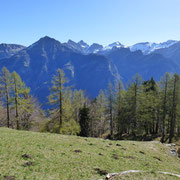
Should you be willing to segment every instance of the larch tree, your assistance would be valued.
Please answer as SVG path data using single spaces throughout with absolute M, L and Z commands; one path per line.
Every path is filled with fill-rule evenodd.
M 105 133 L 106 129 L 106 120 L 105 116 L 106 110 L 106 101 L 107 103 L 103 90 L 100 90 L 99 94 L 96 101 L 97 118 L 98 124 L 98 133 L 99 135 L 103 135 Z
M 180 78 L 178 74 L 174 74 L 173 78 L 172 79 L 172 94 L 171 107 L 170 122 L 170 130 L 169 139 L 169 143 L 172 143 L 172 138 L 174 137 L 174 133 L 176 125 L 177 113 L 177 107 L 179 102 L 179 98 L 180 84 Z
M 0 80 L 0 81 L 1 97 L 6 107 L 7 119 L 7 126 L 9 129 L 10 125 L 10 105 L 11 103 L 10 98 L 10 94 L 12 87 L 11 74 L 7 68 L 5 67 L 3 67 L 1 71 Z
M 20 76 L 14 71 L 12 74 L 12 95 L 11 99 L 12 105 L 15 110 L 15 113 L 16 127 L 18 130 L 19 128 L 20 130 L 22 123 L 25 129 L 29 129 L 30 127 L 29 117 L 30 117 L 32 111 L 33 105 L 31 99 L 30 92 L 30 88 L 28 88 L 22 80 Z M 20 121 L 21 119 L 21 123 Z
M 163 78 L 162 77 L 160 84 L 161 82 L 162 100 L 162 133 L 161 142 L 164 143 L 165 141 L 166 125 L 166 119 L 168 107 L 167 108 L 168 94 L 169 88 L 170 78 L 170 74 L 168 73 L 166 73 Z
M 63 70 L 62 69 L 58 69 L 56 72 L 56 75 L 53 76 L 52 85 L 51 89 L 50 87 L 51 93 L 49 96 L 49 102 L 52 107 L 52 112 L 53 118 L 56 122 L 56 119 L 59 123 L 59 126 L 57 127 L 57 131 L 59 134 L 61 127 L 62 129 L 63 117 L 64 113 L 64 109 L 65 97 L 67 93 L 67 87 L 64 85 L 68 83 L 68 79 L 65 76 L 65 74 Z
M 121 80 L 118 80 L 115 86 L 115 114 L 116 122 L 118 137 L 120 138 L 123 133 L 124 126 L 123 119 L 123 102 L 124 88 L 123 84 Z
M 127 98 L 129 106 L 128 107 L 129 111 L 129 115 L 131 126 L 131 128 L 133 136 L 136 136 L 137 124 L 137 123 L 139 116 L 139 96 L 141 92 L 142 77 L 138 74 L 137 74 L 133 77 L 132 82 L 133 83 L 129 86 L 127 94 Z
M 106 103 L 107 109 L 107 115 L 110 125 L 109 123 L 110 131 L 110 137 L 113 138 L 114 132 L 114 98 L 115 96 L 113 84 L 110 82 L 108 86 L 108 88 L 106 93 L 107 105 Z
M 81 90 L 77 91 L 79 90 L 74 90 L 72 100 L 73 111 L 74 119 L 77 121 L 75 122 L 79 122 L 79 114 L 81 107 L 82 109 L 85 103 L 86 99 L 84 95 L 84 92 Z

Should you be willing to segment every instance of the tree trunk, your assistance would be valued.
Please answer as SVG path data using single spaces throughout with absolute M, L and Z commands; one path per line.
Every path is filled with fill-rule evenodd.
M 9 129 L 10 125 L 10 116 L 9 103 L 9 93 L 8 86 L 6 78 L 4 80 L 5 84 L 6 94 L 6 103 L 7 117 L 7 126 Z
M 59 92 L 60 90 L 59 95 L 59 126 L 61 130 L 62 126 L 62 112 L 63 114 L 62 109 L 62 81 L 61 83 L 62 80 L 60 72 L 59 74 Z
M 19 120 L 18 105 L 18 99 L 17 90 L 17 86 L 15 78 L 14 77 L 14 82 L 15 88 L 14 86 L 15 90 L 15 104 L 16 112 L 16 116 L 15 114 L 16 120 L 17 130 L 19 130 L 20 129 Z
M 177 99 L 176 94 L 176 90 L 177 78 L 175 74 L 174 78 L 174 82 L 173 93 L 172 108 L 170 126 L 170 132 L 169 139 L 169 143 L 172 143 L 172 139 L 174 136 L 175 123 L 176 119 L 176 105 L 177 107 L 176 102 L 176 97 Z
M 164 143 L 165 141 L 164 137 L 165 139 L 165 124 L 166 112 L 166 108 L 167 94 L 167 87 L 168 81 L 166 77 L 165 87 L 164 94 L 163 108 L 163 112 L 162 121 L 163 121 L 162 125 L 163 127 L 162 128 L 162 132 L 161 143 Z

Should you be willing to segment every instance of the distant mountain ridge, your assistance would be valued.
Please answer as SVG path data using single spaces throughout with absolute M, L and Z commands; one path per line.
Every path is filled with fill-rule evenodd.
M 141 50 L 143 53 L 144 54 L 149 54 L 153 52 L 158 49 L 168 48 L 169 47 L 177 43 L 178 43 L 178 41 L 172 40 L 168 40 L 168 41 L 161 43 L 152 43 L 148 42 L 138 43 L 132 46 L 130 46 L 130 50 L 133 51 Z
M 118 41 L 110 44 L 106 46 L 96 43 L 91 44 L 93 45 L 88 45 L 87 43 L 82 40 L 78 42 L 77 43 L 71 40 L 68 40 L 68 42 L 62 43 L 65 46 L 70 49 L 74 52 L 84 54 L 99 54 L 104 55 L 108 53 L 112 50 L 118 48 L 129 48 L 132 52 L 140 50 L 144 54 L 146 55 L 152 53 L 157 50 L 167 48 L 172 46 L 180 41 L 174 40 L 169 40 L 165 42 L 159 43 L 155 43 L 147 42 L 137 43 L 131 46 L 126 46 L 122 44 Z M 0 44 L 0 59 L 9 57 L 15 54 L 19 51 L 25 48 L 26 47 L 22 45 L 12 44 Z
M 0 59 L 5 58 L 11 57 L 12 56 L 18 52 L 25 48 L 25 46 L 14 44 L 8 44 L 2 43 L 4 44 L 0 44 Z
M 13 56 L 0 60 L 0 69 L 4 66 L 8 68 L 11 72 L 14 70 L 21 75 L 22 78 L 31 89 L 32 94 L 40 100 L 43 104 L 47 102 L 47 98 L 46 98 L 49 94 L 49 89 L 51 86 L 51 80 L 57 69 L 60 68 L 64 70 L 66 75 L 70 81 L 69 83 L 75 87 L 73 88 L 81 89 L 86 91 L 90 97 L 94 97 L 98 95 L 100 89 L 105 89 L 110 81 L 113 81 L 118 77 L 109 61 L 106 57 L 94 54 L 86 55 L 74 52 L 63 44 L 56 40 L 52 38 L 48 37 L 44 37 L 30 46 L 20 51 Z
M 62 43 L 52 38 L 45 36 L 28 47 L 26 47 L 19 45 L 11 46 L 13 45 L 0 46 L 2 50 L 0 52 L 0 69 L 4 66 L 8 68 L 11 72 L 15 70 L 20 74 L 22 78 L 29 87 L 31 87 L 31 93 L 44 105 L 47 101 L 47 97 L 49 94 L 49 87 L 51 87 L 51 80 L 57 69 L 60 68 L 64 70 L 66 75 L 70 80 L 69 84 L 75 88 L 84 90 L 92 98 L 96 97 L 101 89 L 106 89 L 109 82 L 113 83 L 119 79 L 121 79 L 125 85 L 128 83 L 137 72 L 146 80 L 149 79 L 153 76 L 156 81 L 167 72 L 172 73 L 180 73 L 180 41 L 169 41 L 165 43 L 161 43 L 149 53 L 146 53 L 136 47 L 136 50 L 131 47 L 126 47 L 119 42 L 113 43 L 105 47 L 95 43 L 90 46 L 83 41 L 77 43 L 71 40 L 66 43 Z M 147 45 L 145 42 L 145 48 Z

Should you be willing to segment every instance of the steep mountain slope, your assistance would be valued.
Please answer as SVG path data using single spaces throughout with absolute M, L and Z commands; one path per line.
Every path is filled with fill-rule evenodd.
M 99 44 L 95 43 L 94 43 L 88 48 L 87 53 L 87 54 L 98 53 L 98 52 L 103 50 L 103 46 Z
M 137 73 L 139 73 L 144 79 L 148 79 L 152 77 L 153 77 L 157 80 L 158 80 L 167 72 L 173 73 L 176 72 L 180 72 L 180 70 L 175 63 L 174 63 L 169 59 L 163 57 L 162 55 L 158 54 L 142 55 L 144 54 L 140 51 L 131 52 L 129 48 L 120 48 L 122 49 L 117 49 L 107 55 L 107 56 L 117 68 L 123 82 L 126 83 L 130 80 L 131 80 L 133 76 Z
M 49 88 L 51 85 L 51 80 L 57 69 L 60 68 L 64 69 L 66 75 L 70 80 L 69 84 L 74 86 L 74 88 L 85 90 L 90 97 L 96 97 L 100 89 L 105 89 L 110 81 L 114 82 L 120 77 L 126 85 L 137 72 L 145 79 L 149 79 L 153 76 L 158 81 L 166 72 L 175 73 L 180 73 L 180 42 L 176 43 L 170 47 L 157 50 L 145 56 L 140 50 L 132 52 L 130 48 L 125 48 L 121 43 L 117 42 L 105 47 L 98 44 L 88 45 L 83 41 L 76 43 L 70 40 L 66 43 L 61 44 L 60 42 L 52 38 L 46 36 L 30 46 L 26 48 L 22 46 L 12 46 L 6 55 L 1 53 L 2 57 L 8 57 L 0 60 L 0 68 L 6 66 L 11 71 L 16 70 L 22 77 L 22 78 L 31 89 L 32 94 L 39 99 L 41 103 L 48 102 L 46 98 L 49 93 Z M 169 42 L 170 44 L 174 42 Z
M 89 46 L 88 44 L 87 44 L 83 41 L 82 40 L 77 43 L 71 40 L 70 39 L 67 43 L 63 43 L 63 45 L 64 45 L 68 48 L 72 50 L 74 52 L 80 53 L 83 54 L 87 54 L 87 53 Z
M 167 58 L 172 59 L 173 63 L 174 61 L 180 68 L 180 42 L 177 43 L 167 48 L 159 49 L 153 52 L 155 54 L 160 54 Z
M 0 59 L 5 58 L 11 57 L 12 56 L 18 52 L 25 48 L 25 47 L 21 45 L 11 44 L 0 44 Z
M 112 81 L 116 78 L 116 74 L 107 58 L 99 55 L 84 55 L 77 53 L 73 52 L 73 51 L 54 39 L 48 37 L 44 37 L 37 42 L 27 48 L 26 48 L 10 58 L 6 59 L 2 59 L 0 63 L 0 68 L 5 66 L 11 71 L 15 70 L 21 75 L 23 79 L 31 89 L 33 94 L 39 99 L 41 103 L 46 103 L 46 97 L 49 93 L 49 89 L 48 89 L 51 85 L 51 80 L 57 69 L 60 68 L 64 69 L 65 73 L 70 80 L 70 84 L 75 86 L 75 88 L 80 89 L 86 90 L 91 97 L 95 97 L 98 93 L 100 89 L 103 89 L 107 87 L 109 81 Z
M 170 47 L 178 42 L 179 41 L 172 40 L 168 40 L 168 41 L 161 43 L 154 43 L 146 42 L 138 43 L 134 45 L 129 47 L 132 52 L 139 50 L 141 50 L 143 53 L 144 54 L 146 55 L 151 53 L 158 49 L 166 48 Z

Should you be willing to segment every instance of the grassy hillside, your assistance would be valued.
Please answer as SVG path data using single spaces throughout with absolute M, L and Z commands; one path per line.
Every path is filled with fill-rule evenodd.
M 180 159 L 174 157 L 169 154 L 169 149 L 165 146 L 158 143 L 152 142 L 115 141 L 105 140 L 101 139 L 85 138 L 70 136 L 52 134 L 18 131 L 4 128 L 0 128 L 0 179 L 4 179 L 5 176 L 14 176 L 15 179 L 20 179 L 54 180 L 58 179 L 65 180 L 85 180 L 92 179 L 90 180 L 104 179 L 106 173 L 120 172 L 133 169 L 134 170 L 139 170 L 148 171 L 150 176 L 154 177 L 157 171 L 163 171 L 180 174 Z M 160 177 L 164 177 L 166 175 L 160 175 Z

